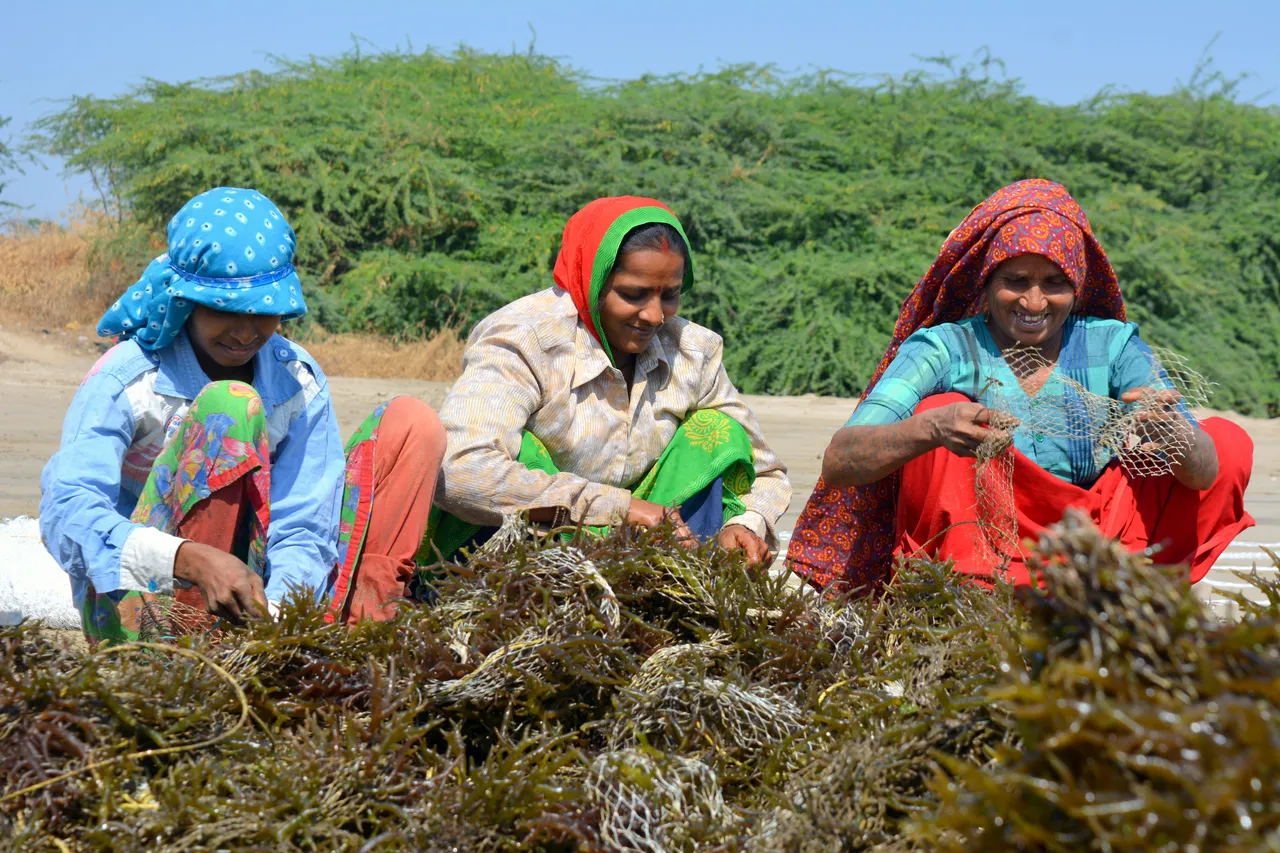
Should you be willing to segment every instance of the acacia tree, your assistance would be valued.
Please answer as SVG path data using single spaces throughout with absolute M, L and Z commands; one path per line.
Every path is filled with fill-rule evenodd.
M 833 72 L 791 76 L 768 66 L 736 65 L 709 73 L 602 83 L 586 79 L 548 57 L 460 51 L 453 54 L 355 54 L 192 83 L 147 82 L 120 98 L 71 98 L 64 111 L 33 124 L 40 150 L 93 180 L 104 210 L 143 235 L 155 235 L 189 196 L 215 185 L 255 186 L 282 206 L 298 233 L 298 261 L 313 288 L 315 317 L 325 328 L 413 337 L 450 325 L 464 330 L 503 303 L 548 285 L 564 222 L 579 206 L 600 195 L 637 194 L 659 197 L 681 216 L 693 245 L 699 277 L 680 310 L 725 337 L 725 366 L 745 393 L 857 395 L 883 353 L 901 304 L 952 227 L 989 192 L 1022 177 L 1061 180 L 1084 206 L 1120 277 L 1130 313 L 1148 340 L 1184 353 L 1218 385 L 1215 403 L 1246 413 L 1280 414 L 1280 108 L 1237 102 L 1235 83 L 1203 64 L 1189 83 L 1166 95 L 1105 91 L 1082 105 L 1055 105 L 1031 98 L 985 53 L 966 65 L 949 56 L 927 58 L 929 67 L 897 77 L 866 77 Z M 100 254 L 130 269 L 152 258 L 155 245 L 139 237 L 125 255 Z
M 123 206 L 119 193 L 119 166 L 113 157 L 101 150 L 101 146 L 115 127 L 111 117 L 117 102 L 86 96 L 75 96 L 70 99 L 62 112 L 39 119 L 32 124 L 33 132 L 27 142 L 29 150 L 65 159 L 67 174 L 86 174 L 90 179 L 104 214 L 119 221 L 123 220 Z M 95 156 L 84 156 L 89 151 L 93 151 Z
M 20 171 L 16 159 L 4 138 L 0 138 L 0 207 L 14 207 L 13 203 L 6 200 L 4 194 L 7 184 L 5 177 L 6 172 Z M 10 122 L 12 118 L 0 116 L 0 131 Z

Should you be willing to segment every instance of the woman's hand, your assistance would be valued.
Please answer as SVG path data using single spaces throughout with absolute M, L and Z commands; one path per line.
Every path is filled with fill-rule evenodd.
M 262 579 L 235 556 L 208 545 L 186 540 L 177 550 L 174 567 L 174 577 L 189 581 L 198 587 L 211 614 L 238 624 L 246 617 L 255 618 L 268 615 L 268 609 Z
M 769 561 L 771 554 L 765 541 L 745 526 L 738 524 L 732 524 L 721 529 L 717 540 L 719 545 L 726 550 L 743 550 L 749 564 L 755 566 L 763 565 Z
M 1182 399 L 1182 395 L 1175 389 L 1164 389 L 1154 392 L 1157 399 L 1164 407 L 1171 410 Z M 1139 386 L 1122 393 L 1120 398 L 1123 403 L 1134 403 L 1139 401 L 1145 396 L 1153 391 L 1149 386 Z
M 1016 418 L 1003 416 L 979 403 L 968 402 L 949 405 L 927 411 L 928 424 L 935 446 L 942 447 L 961 457 L 975 457 L 980 446 L 989 439 L 1006 445 L 1013 439 L 1009 431 L 1020 424 Z M 999 421 L 1002 428 L 991 427 L 993 417 Z
M 670 519 L 676 539 L 687 547 L 696 547 L 697 543 L 696 539 L 681 517 L 678 508 L 669 507 L 632 497 L 626 520 L 628 524 L 645 528 L 655 527 Z
M 1203 431 L 1190 422 L 1177 407 L 1183 398 L 1178 391 L 1170 389 L 1155 390 L 1154 399 L 1155 405 L 1141 411 L 1135 416 L 1141 451 L 1149 453 L 1164 452 L 1170 462 L 1171 472 L 1178 481 L 1189 488 L 1200 491 L 1210 488 L 1218 476 L 1218 457 L 1213 440 Z M 1137 403 L 1153 391 L 1148 387 L 1137 387 L 1121 394 L 1120 401 L 1127 403 Z
M 1180 392 L 1171 389 L 1157 390 L 1144 386 L 1124 391 L 1120 397 L 1121 402 L 1129 404 L 1137 403 L 1149 397 L 1153 405 L 1149 405 L 1135 415 L 1138 434 L 1143 442 L 1140 449 L 1147 453 L 1166 452 L 1176 454 L 1185 452 L 1190 441 L 1192 428 L 1177 407 L 1182 398 Z
M 990 440 L 998 451 L 1012 442 L 1011 430 L 1019 425 L 1019 421 L 1007 413 L 989 409 L 978 403 L 960 402 L 918 412 L 905 420 L 887 424 L 845 426 L 836 432 L 823 457 L 822 479 L 829 486 L 856 486 L 876 482 L 898 470 L 907 463 L 935 449 L 944 448 L 962 457 L 975 457 L 983 443 Z

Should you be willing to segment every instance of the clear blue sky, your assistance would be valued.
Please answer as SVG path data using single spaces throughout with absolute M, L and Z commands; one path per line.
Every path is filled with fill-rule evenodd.
M 850 72 L 900 73 L 920 65 L 914 57 L 942 52 L 968 57 L 985 44 L 1036 97 L 1060 103 L 1076 102 L 1111 84 L 1126 90 L 1164 92 L 1188 77 L 1212 36 L 1221 34 L 1212 52 L 1221 71 L 1253 75 L 1242 87 L 1244 97 L 1280 104 L 1280 0 L 1080 0 L 1076 2 L 932 2 L 928 0 L 885 0 L 850 2 L 686 0 L 682 2 L 484 2 L 480 0 L 224 0 L 204 3 L 127 0 L 25 3 L 6 0 L 0 32 L 0 114 L 14 117 L 0 135 L 21 137 L 28 122 L 57 108 L 55 101 L 75 94 L 116 95 L 147 77 L 174 82 L 270 66 L 269 54 L 298 58 L 332 55 L 350 48 L 353 34 L 377 45 L 452 48 L 460 44 L 486 50 L 525 50 L 535 29 L 537 50 L 604 79 L 708 68 L 736 62 L 775 63 L 783 69 L 834 68 Z M 60 163 L 13 178 L 5 197 L 30 208 L 30 215 L 52 216 L 85 187 L 84 180 L 63 178 Z

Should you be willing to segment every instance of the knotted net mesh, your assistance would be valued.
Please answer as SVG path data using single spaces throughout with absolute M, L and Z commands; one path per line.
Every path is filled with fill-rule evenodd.
M 588 800 L 599 809 L 599 837 L 608 849 L 640 853 L 665 853 L 672 850 L 695 849 L 695 839 L 732 826 L 739 818 L 725 803 L 720 781 L 712 767 L 697 759 L 634 748 L 603 752 L 591 766 L 585 784 Z
M 1017 497 L 1014 490 L 1015 437 L 1021 434 L 1038 443 L 1047 438 L 1066 439 L 1074 468 L 1095 476 L 1114 461 L 1132 478 L 1169 475 L 1188 453 L 1197 428 L 1189 410 L 1206 405 L 1212 391 L 1211 383 L 1191 367 L 1186 358 L 1167 349 L 1152 348 L 1147 357 L 1147 377 L 1118 399 L 1089 391 L 1084 385 L 1066 375 L 1034 348 L 1016 347 L 1004 351 L 1001 360 L 1016 381 L 1010 381 L 1000 362 L 992 361 L 979 368 L 979 389 L 989 400 L 991 433 L 978 450 L 974 468 L 977 523 L 975 534 L 978 557 L 1001 573 L 1023 554 L 1018 531 Z

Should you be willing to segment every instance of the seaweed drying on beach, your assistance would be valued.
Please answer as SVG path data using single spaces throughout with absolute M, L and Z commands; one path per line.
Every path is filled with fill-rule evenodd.
M 960 581 L 945 565 L 910 561 L 874 599 L 827 600 L 776 577 L 748 572 L 738 558 L 710 548 L 684 551 L 662 530 L 567 542 L 513 525 L 467 560 L 438 569 L 433 606 L 407 606 L 392 623 L 333 626 L 315 606 L 292 601 L 281 618 L 174 644 L 131 644 L 79 654 L 31 624 L 0 630 L 0 851 L 48 851 L 735 850 L 1280 850 L 1280 636 L 1280 589 L 1261 580 L 1263 603 L 1240 602 L 1241 620 L 1222 624 L 1208 617 L 1179 574 L 1122 553 L 1082 519 L 1070 517 L 1039 546 L 1044 592 L 989 591 Z

